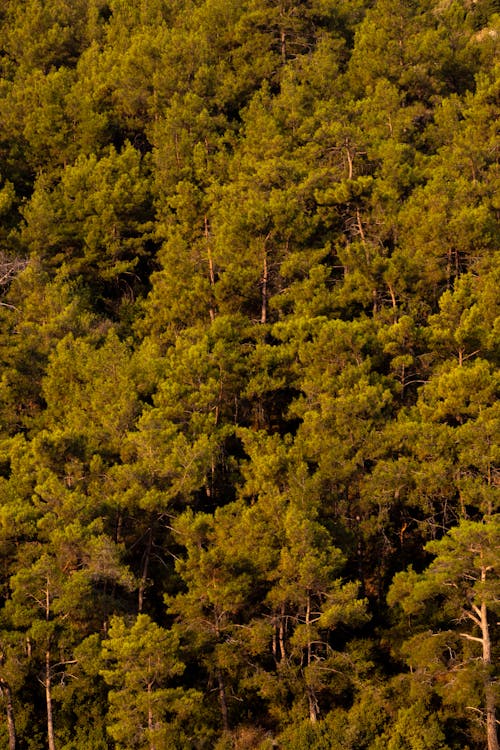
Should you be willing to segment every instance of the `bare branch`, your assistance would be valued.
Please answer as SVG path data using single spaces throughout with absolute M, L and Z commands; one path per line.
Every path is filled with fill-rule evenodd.
M 480 625 L 482 613 L 481 610 L 478 606 L 473 603 L 472 602 L 471 607 L 472 609 L 479 619 L 479 623 Z
M 4 253 L 0 251 L 0 287 L 6 287 L 16 275 L 26 268 L 28 262 L 28 258 L 17 257 L 11 258 Z
M 479 627 L 481 627 L 481 620 L 476 615 L 471 612 L 464 610 L 463 613 L 464 617 L 468 618 L 470 620 Z M 474 605 L 473 605 L 472 605 L 475 611 L 476 609 Z
M 477 642 L 483 644 L 483 639 L 478 637 L 472 636 L 470 634 L 464 633 L 460 633 L 459 635 L 464 638 L 468 640 Z

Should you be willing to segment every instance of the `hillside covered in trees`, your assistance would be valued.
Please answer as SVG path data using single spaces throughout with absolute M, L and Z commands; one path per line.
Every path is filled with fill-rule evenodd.
M 498 750 L 500 485 L 499 3 L 489 0 L 2 0 L 0 15 L 0 747 L 21 750 Z

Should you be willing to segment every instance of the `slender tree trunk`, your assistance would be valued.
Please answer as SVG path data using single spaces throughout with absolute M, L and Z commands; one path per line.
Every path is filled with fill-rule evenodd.
M 317 723 L 319 711 L 318 704 L 315 692 L 311 685 L 307 685 L 307 692 L 309 707 L 309 716 L 311 723 Z
M 280 35 L 281 49 L 281 56 L 283 64 L 287 63 L 286 62 L 287 55 L 286 40 L 286 33 L 284 29 L 281 29 Z
M 282 606 L 280 619 L 279 620 L 279 639 L 280 653 L 281 659 L 283 662 L 286 658 L 285 641 L 285 627 L 286 623 L 285 616 L 285 605 L 283 604 Z
M 50 639 L 45 653 L 45 677 L 44 682 L 46 703 L 47 725 L 48 750 L 55 750 L 55 743 L 53 719 L 52 694 L 51 689 L 51 660 Z M 51 610 L 50 587 L 50 579 L 48 574 L 46 579 L 45 600 L 45 616 L 46 622 L 50 622 Z
M 492 661 L 491 658 L 491 641 L 488 620 L 488 615 L 486 602 L 484 601 L 479 605 L 472 604 L 472 612 L 466 614 L 480 629 L 481 633 L 481 637 L 473 636 L 467 633 L 461 633 L 461 636 L 471 641 L 478 642 L 482 645 L 482 660 L 484 672 L 484 696 L 486 712 L 486 720 L 487 750 L 499 750 L 499 746 L 497 730 L 496 707 L 495 692 L 490 673 Z M 489 568 L 485 566 L 481 570 L 481 582 L 485 584 Z
M 486 697 L 485 695 L 486 705 L 487 740 L 488 750 L 498 750 L 499 748 L 497 729 L 496 712 L 495 698 L 492 684 L 489 680 L 488 683 L 485 687 Z
M 115 536 L 114 540 L 118 545 L 122 540 L 122 533 L 123 519 L 123 515 L 121 511 L 119 511 L 118 514 L 116 521 L 115 530 Z
M 138 594 L 138 612 L 141 613 L 143 609 L 144 596 L 149 568 L 153 537 L 153 523 L 151 523 L 147 533 L 147 541 L 146 548 L 143 555 L 143 563 L 141 577 Z
M 349 141 L 347 139 L 345 143 L 346 148 L 346 152 L 348 163 L 348 179 L 352 181 L 353 175 L 353 160 L 349 145 Z
M 273 623 L 272 646 L 272 651 L 274 659 L 276 664 L 278 664 L 277 651 L 278 624 L 278 617 L 275 616 L 273 619 Z
M 360 211 L 358 206 L 356 209 L 356 223 L 358 231 L 365 253 L 365 258 L 368 265 L 370 262 L 370 258 L 369 251 L 364 230 Z
M 487 744 L 488 750 L 499 750 L 496 715 L 496 709 L 494 689 L 489 673 L 491 665 L 491 644 L 487 613 L 486 603 L 482 601 L 480 612 L 483 652 L 483 662 L 486 670 L 484 687 L 485 691 L 486 717 L 487 733 Z M 486 581 L 486 570 L 483 569 L 481 575 L 482 581 Z
M 311 723 L 316 723 L 318 719 L 319 708 L 316 695 L 312 685 L 307 685 L 307 692 L 309 707 L 309 715 Z M 307 639 L 307 666 L 310 666 L 312 659 L 312 647 L 310 633 L 311 603 L 310 595 L 308 593 L 306 607 L 306 617 Z
M 310 613 L 311 601 L 309 593 L 307 597 L 306 612 L 306 617 L 307 639 L 307 666 L 310 666 L 311 662 L 312 650 L 310 634 Z
M 11 691 L 10 686 L 6 680 L 0 678 L 0 690 L 5 694 L 6 704 L 6 717 L 9 740 L 9 750 L 16 750 L 16 733 Z
M 152 701 L 152 686 L 149 682 L 147 686 L 148 700 L 148 727 L 150 734 L 150 750 L 156 750 L 155 747 L 153 736 L 154 722 L 153 718 Z
M 398 322 L 397 321 L 397 304 L 394 289 L 391 283 L 387 282 L 388 289 L 390 294 L 392 306 L 394 313 L 394 323 Z
M 262 287 L 262 294 L 261 317 L 261 323 L 264 324 L 267 322 L 267 306 L 268 302 L 267 298 L 268 292 L 268 271 L 267 254 L 266 247 L 264 247 L 263 260 Z
M 216 674 L 218 683 L 219 698 L 220 704 L 223 727 L 224 731 L 227 732 L 229 731 L 229 725 L 228 710 L 226 692 L 224 680 L 221 668 L 217 668 Z
M 51 679 L 50 660 L 51 654 L 50 649 L 47 649 L 45 656 L 45 690 L 46 700 L 47 724 L 48 746 L 49 750 L 56 750 L 53 720 L 52 700 L 51 687 Z

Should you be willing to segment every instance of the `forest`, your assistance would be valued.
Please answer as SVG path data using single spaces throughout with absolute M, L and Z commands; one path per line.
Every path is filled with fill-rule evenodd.
M 500 168 L 500 3 L 496 0 L 1 0 L 0 25 L 0 747 L 16 750 L 498 750 L 500 619 Z

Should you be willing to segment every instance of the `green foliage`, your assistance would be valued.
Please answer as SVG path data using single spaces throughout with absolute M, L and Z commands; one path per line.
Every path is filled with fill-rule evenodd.
M 168 682 L 184 671 L 184 666 L 177 657 L 178 642 L 174 633 L 162 629 L 146 615 L 139 615 L 129 627 L 122 618 L 112 617 L 107 637 L 103 642 L 101 658 L 105 665 L 100 672 L 111 689 L 109 695 L 108 731 L 119 747 L 130 748 L 147 748 L 152 746 L 160 748 L 187 747 L 186 721 L 192 712 L 199 697 L 194 690 L 185 692 L 179 688 L 167 687 Z
M 445 736 L 439 718 L 434 715 L 429 716 L 427 708 L 419 702 L 414 704 L 411 708 L 401 709 L 393 726 L 374 744 L 373 748 L 381 748 L 386 747 L 391 750 L 449 750 L 449 746 L 444 743 Z
M 62 173 L 60 182 L 52 186 L 43 175 L 38 179 L 31 199 L 25 210 L 26 226 L 23 231 L 23 239 L 33 256 L 45 262 L 47 266 L 61 268 L 71 277 L 92 275 L 93 279 L 103 282 L 118 281 L 119 277 L 131 275 L 140 257 L 144 255 L 151 225 L 148 180 L 139 153 L 128 143 L 120 154 L 112 147 L 108 155 L 99 160 L 94 155 L 78 158 L 74 165 L 67 166 Z
M 410 615 L 422 616 L 429 601 L 440 600 L 439 610 L 427 615 L 427 621 L 433 623 L 437 632 L 420 633 L 405 643 L 404 648 L 409 663 L 420 672 L 427 672 L 435 682 L 435 690 L 443 695 L 445 701 L 474 707 L 477 711 L 484 707 L 487 727 L 488 747 L 495 747 L 495 670 L 492 654 L 490 615 L 498 613 L 498 575 L 497 564 L 500 539 L 499 516 L 495 515 L 480 522 L 463 520 L 441 539 L 429 542 L 425 548 L 436 557 L 421 575 L 411 571 L 396 574 L 388 595 L 389 604 L 401 606 L 404 612 Z M 459 636 L 441 631 L 442 622 L 449 624 L 463 624 Z M 481 656 L 476 655 L 478 643 L 481 648 Z M 468 647 L 475 645 L 472 654 Z
M 5 0 L 0 11 L 0 699 L 1 746 L 56 750 L 110 747 L 164 749 L 307 747 L 336 750 L 483 750 L 496 750 L 499 461 L 498 63 L 499 5 L 493 0 L 306 0 L 139 0 Z

